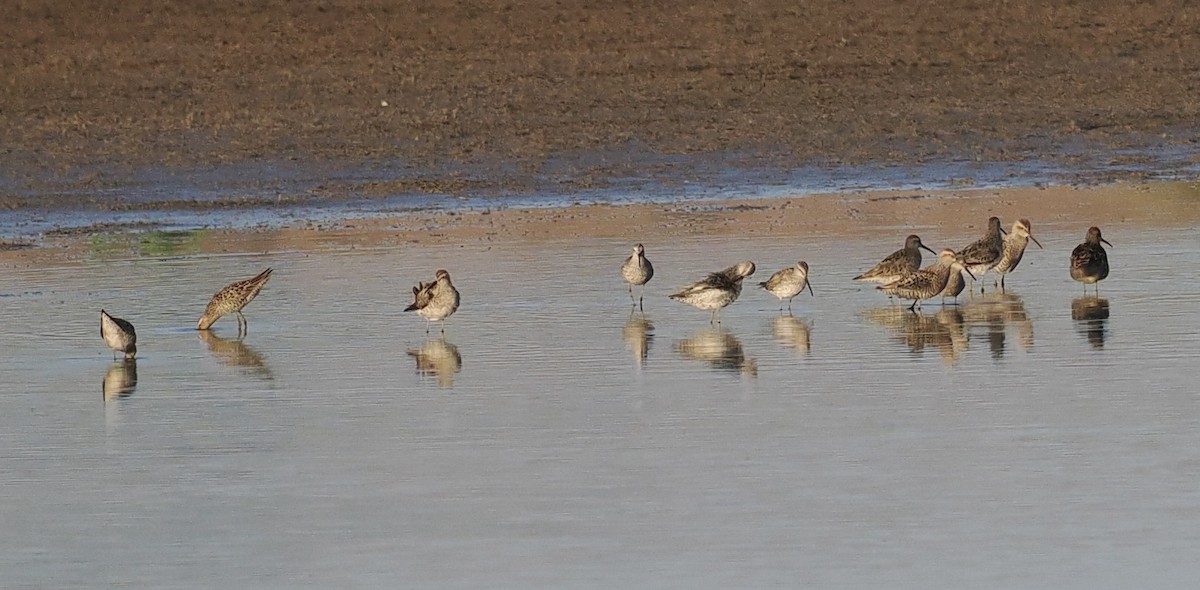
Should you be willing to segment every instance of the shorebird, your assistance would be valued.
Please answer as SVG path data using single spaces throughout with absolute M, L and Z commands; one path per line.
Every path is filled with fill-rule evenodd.
M 460 294 L 452 284 L 449 273 L 445 270 L 438 270 L 435 275 L 435 281 L 430 283 L 419 282 L 417 286 L 413 287 L 414 302 L 403 310 L 406 312 L 415 311 L 422 317 L 427 318 L 427 326 L 426 333 L 429 333 L 431 321 L 441 321 L 441 334 L 445 333 L 445 320 L 458 309 L 460 302 Z
M 132 324 L 126 320 L 114 317 L 102 309 L 101 312 L 100 333 L 103 340 L 113 351 L 123 353 L 125 358 L 134 358 L 137 352 L 136 343 L 136 333 Z
M 1070 258 L 1070 274 L 1073 279 L 1084 284 L 1086 293 L 1086 285 L 1091 284 L 1096 284 L 1107 277 L 1109 273 L 1109 266 L 1105 249 L 1101 245 L 1101 243 L 1113 246 L 1102 237 L 1100 229 L 1094 226 L 1087 231 L 1085 242 L 1078 245 L 1073 251 Z M 1098 296 L 1098 285 L 1096 285 L 1096 291 Z
M 622 278 L 628 283 L 631 302 L 633 301 L 632 287 L 638 285 L 642 287 L 641 293 L 636 302 L 641 307 L 646 283 L 653 278 L 654 272 L 651 262 L 645 257 L 643 244 L 638 243 L 633 248 L 633 254 L 624 261 L 621 270 Z
M 755 264 L 750 261 L 745 261 L 721 271 L 712 273 L 702 280 L 683 288 L 677 293 L 670 295 L 670 298 L 693 306 L 699 309 L 712 311 L 710 323 L 719 323 L 719 310 L 735 301 L 741 293 L 743 279 L 755 273 Z
M 972 275 L 972 286 L 976 276 L 981 276 L 996 265 L 1000 260 L 1004 252 L 1004 232 L 999 218 L 994 216 L 988 219 L 988 231 L 983 237 L 967 246 L 958 253 L 962 258 L 965 269 Z M 981 282 L 981 291 L 983 286 Z
M 774 273 L 766 282 L 760 282 L 759 286 L 777 297 L 781 303 L 780 311 L 783 311 L 782 300 L 787 299 L 789 312 L 791 308 L 792 299 L 807 287 L 812 295 L 815 296 L 808 280 L 808 264 L 800 260 L 795 267 L 786 268 Z
M 962 293 L 966 286 L 966 282 L 963 277 L 961 271 L 951 270 L 945 287 L 940 294 L 942 300 L 942 304 L 945 305 L 945 297 L 954 297 L 954 305 L 958 305 L 957 297 Z M 926 267 L 928 269 L 933 267 Z
M 965 266 L 962 256 L 955 254 L 952 250 L 944 249 L 939 253 L 937 262 L 928 268 L 910 273 L 898 280 L 886 285 L 881 285 L 876 288 L 899 298 L 913 300 L 913 304 L 909 309 L 914 312 L 919 302 L 939 295 L 945 288 L 950 276 L 954 270 L 965 270 L 974 280 L 974 276 Z
M 1003 291 L 1005 286 L 1004 282 L 1006 274 L 1012 272 L 1018 266 L 1021 261 L 1030 239 L 1041 249 L 1042 245 L 1031 233 L 1031 222 L 1027 219 L 1020 219 L 1013 224 L 1012 229 L 1004 239 L 1002 257 L 990 271 L 1000 275 L 998 286 Z
M 197 330 L 207 330 L 222 317 L 231 313 L 235 313 L 237 317 L 239 335 L 248 330 L 248 323 L 241 310 L 252 301 L 263 288 L 271 276 L 273 269 L 268 268 L 253 278 L 233 283 L 223 288 L 214 294 L 197 324 Z
M 870 270 L 852 279 L 881 284 L 885 284 L 893 282 L 899 279 L 907 273 L 915 271 L 920 268 L 922 257 L 920 249 L 936 254 L 933 250 L 925 246 L 917 235 L 910 235 L 906 238 L 905 247 L 892 253 Z

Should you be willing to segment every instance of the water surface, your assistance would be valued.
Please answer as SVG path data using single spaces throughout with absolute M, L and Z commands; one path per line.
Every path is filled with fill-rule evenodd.
M 1046 249 L 1029 251 L 1004 295 L 988 293 L 955 308 L 930 305 L 914 315 L 849 279 L 900 245 L 902 234 L 860 240 L 818 235 L 644 243 L 658 273 L 648 287 L 644 314 L 632 313 L 617 269 L 631 244 L 606 240 L 347 250 L 112 260 L 99 251 L 89 262 L 57 268 L 11 269 L 0 284 L 0 435 L 5 453 L 0 465 L 0 575 L 6 587 L 159 587 L 717 588 L 780 586 L 856 588 L 1187 587 L 1200 576 L 1200 404 L 1193 390 L 1200 362 L 1198 231 L 1149 231 L 1104 227 L 1115 272 L 1092 298 L 1067 277 L 1066 260 L 1087 224 L 1037 233 Z M 743 258 L 758 263 L 757 281 L 801 258 L 809 262 L 816 296 L 799 295 L 788 317 L 773 297 L 749 287 L 714 328 L 705 313 L 666 299 L 671 289 Z M 250 334 L 239 342 L 231 317 L 201 335 L 193 327 L 210 294 L 228 281 L 252 276 L 268 265 L 277 272 L 247 313 Z M 404 309 L 416 280 L 430 280 L 437 268 L 449 269 L 464 298 L 442 337 Z M 136 323 L 141 351 L 135 363 L 114 362 L 97 334 L 100 308 Z M 974 236 L 923 236 L 933 248 L 963 246 Z

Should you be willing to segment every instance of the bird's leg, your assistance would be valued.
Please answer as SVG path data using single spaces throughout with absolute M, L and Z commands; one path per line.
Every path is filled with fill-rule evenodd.
M 914 313 L 916 313 L 916 310 L 917 300 L 914 300 L 912 305 L 911 305 L 909 309 Z
M 999 286 L 1002 293 L 1005 293 L 1005 275 L 1001 275 L 1000 280 Z

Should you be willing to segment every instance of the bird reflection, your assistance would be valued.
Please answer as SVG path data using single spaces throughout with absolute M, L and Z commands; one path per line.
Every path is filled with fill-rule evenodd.
M 416 371 L 419 375 L 435 377 L 440 388 L 452 388 L 455 374 L 461 370 L 462 359 L 457 346 L 449 343 L 442 338 L 426 341 L 417 349 L 406 352 L 416 360 Z
M 737 338 L 725 330 L 709 328 L 695 332 L 689 338 L 676 342 L 675 347 L 679 354 L 686 359 L 708 362 L 714 369 L 757 377 L 757 364 L 755 360 L 746 358 L 743 346 Z
M 801 320 L 790 315 L 776 317 L 771 321 L 772 334 L 779 343 L 787 347 L 795 349 L 799 353 L 806 354 L 810 353 L 810 328 L 808 324 Z
M 968 340 L 965 329 L 963 312 L 956 308 L 946 307 L 934 314 L 915 312 L 900 306 L 890 306 L 869 310 L 863 313 L 863 317 L 872 323 L 882 326 L 888 330 L 893 338 L 904 343 L 914 354 L 921 354 L 927 349 L 936 350 L 946 364 L 954 364 L 966 349 Z
M 241 338 L 233 339 L 222 338 L 211 330 L 199 330 L 198 334 L 200 339 L 216 359 L 225 365 L 243 368 L 266 379 L 272 379 L 273 375 L 261 355 L 243 342 Z
M 1106 322 L 1110 316 L 1109 300 L 1096 296 L 1083 296 L 1072 300 L 1072 318 L 1076 323 L 1076 327 L 1094 349 L 1103 349 L 1106 336 Z
M 655 326 L 643 314 L 631 313 L 623 329 L 623 338 L 627 347 L 633 354 L 635 367 L 641 368 L 647 358 L 649 350 L 654 338 L 653 331 Z
M 1007 331 L 1010 326 L 1015 329 L 1017 340 L 1022 350 L 1028 352 L 1032 348 L 1034 339 L 1032 322 L 1020 296 L 1011 292 L 1000 292 L 971 298 L 970 302 L 961 308 L 969 334 L 973 328 L 979 327 L 983 329 L 988 340 L 989 350 L 992 357 L 998 359 L 1003 357 L 1007 340 Z
M 135 391 L 138 378 L 136 360 L 132 358 L 127 358 L 112 365 L 105 374 L 102 385 L 103 398 L 105 402 L 131 396 Z

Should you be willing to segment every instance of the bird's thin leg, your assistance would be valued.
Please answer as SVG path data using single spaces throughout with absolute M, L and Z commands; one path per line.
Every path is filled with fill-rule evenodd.
M 1001 275 L 999 286 L 1002 293 L 1006 293 L 1005 286 L 1005 275 Z
M 445 320 L 444 318 L 441 322 L 441 332 L 440 332 L 444 337 L 445 331 Z
M 634 296 L 632 292 L 632 284 L 631 282 L 628 286 L 629 295 L 631 299 L 631 302 L 635 301 L 634 300 Z
M 917 300 L 914 300 L 912 305 L 911 305 L 909 309 L 914 313 L 916 313 L 916 308 Z

